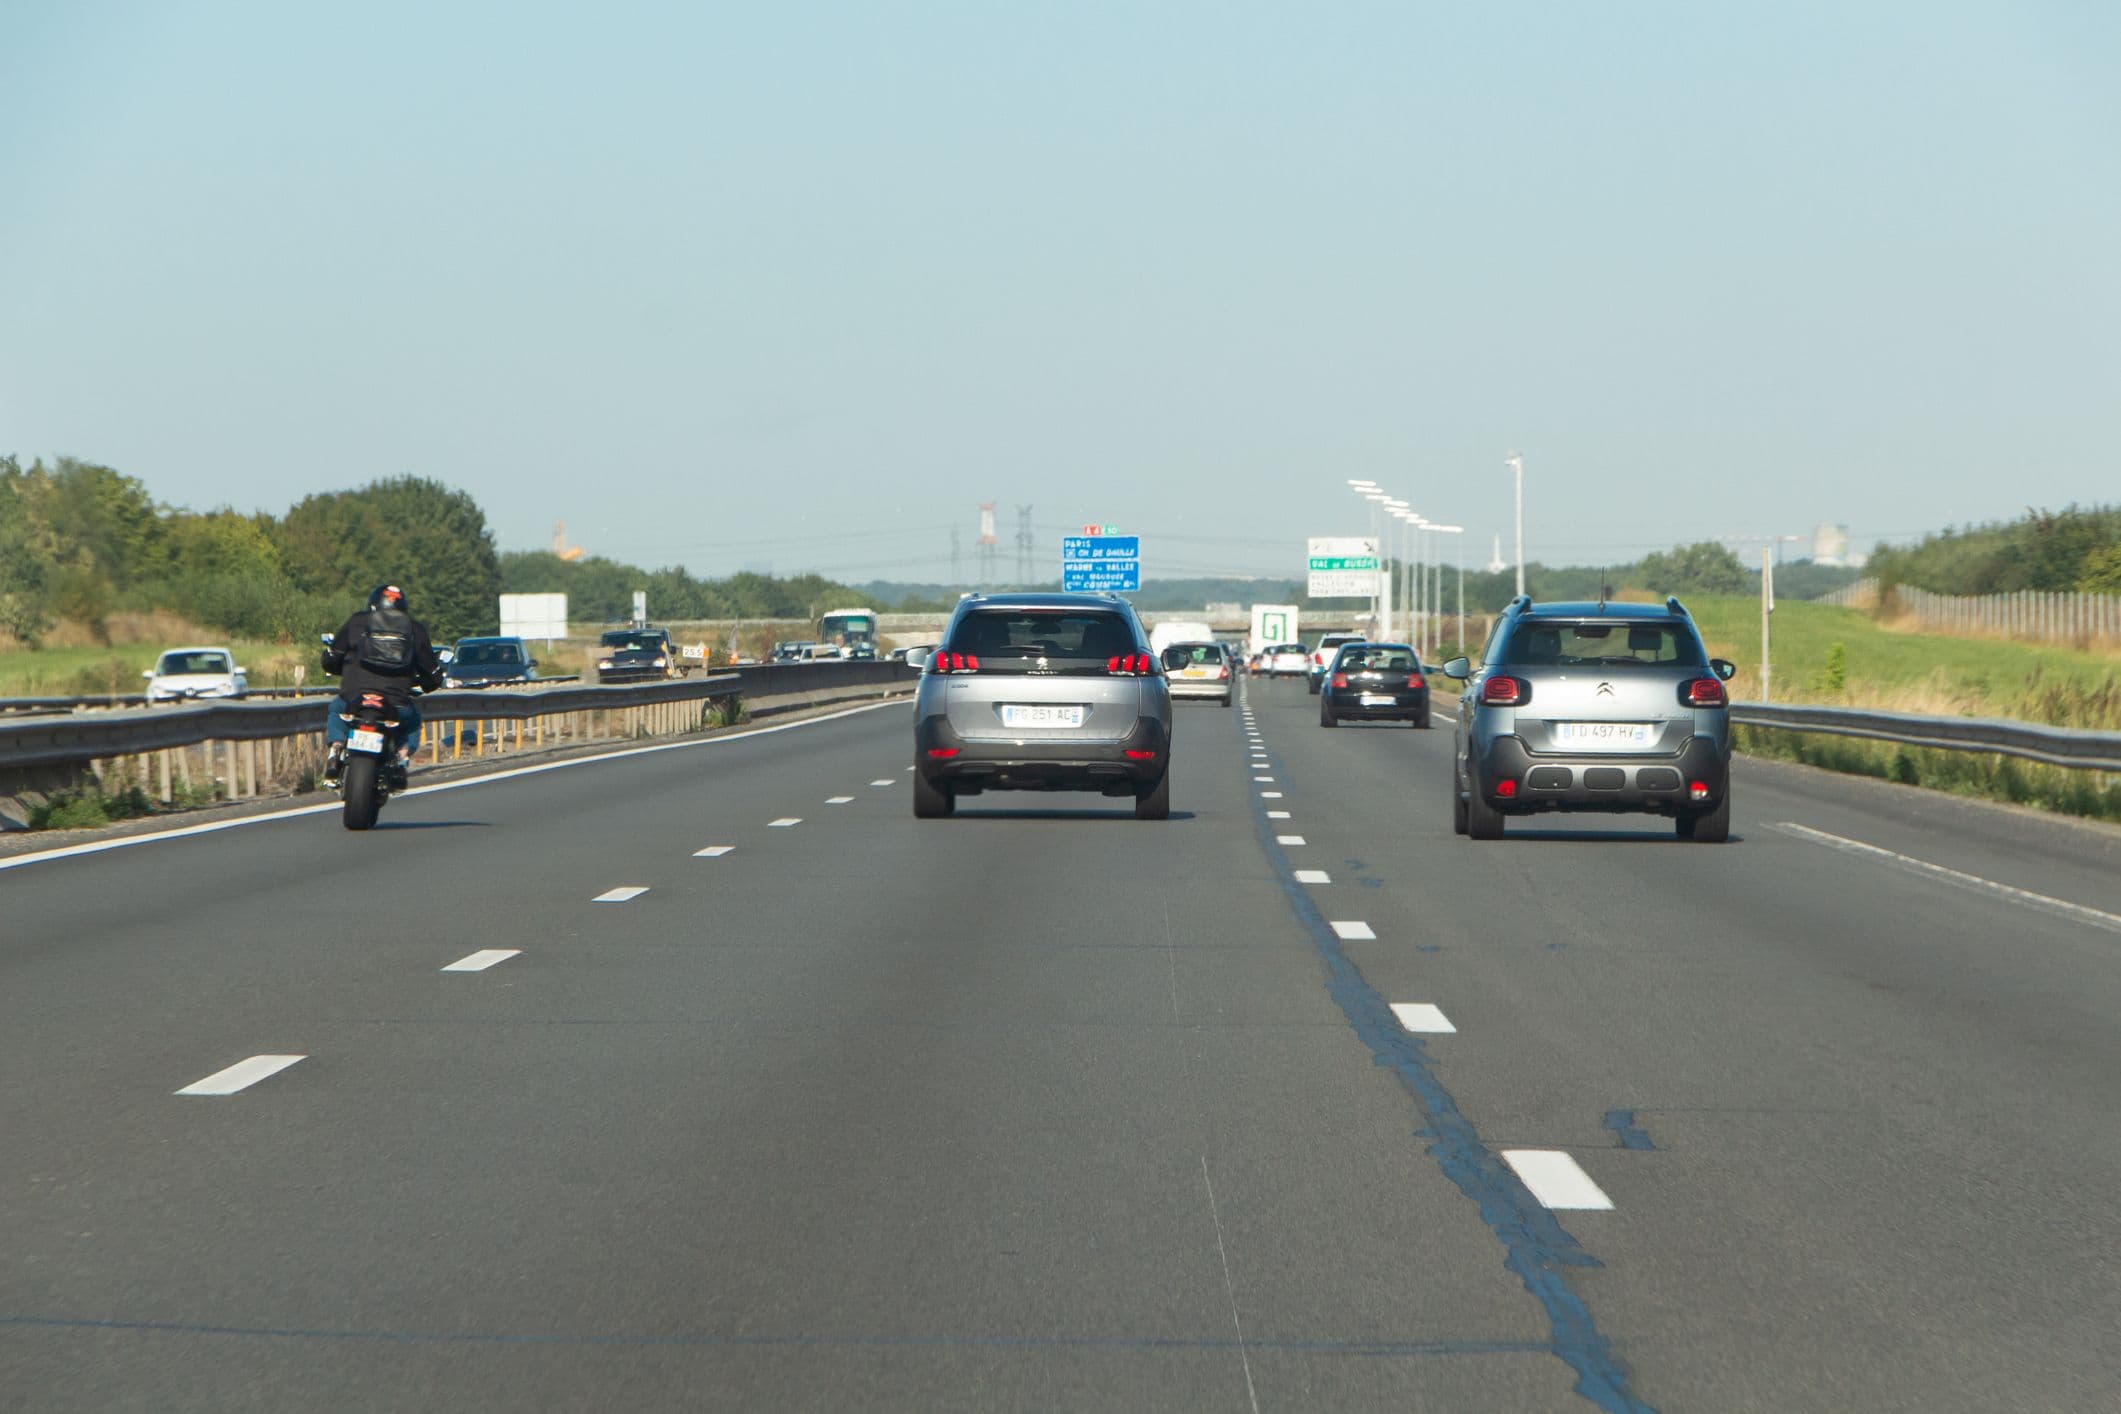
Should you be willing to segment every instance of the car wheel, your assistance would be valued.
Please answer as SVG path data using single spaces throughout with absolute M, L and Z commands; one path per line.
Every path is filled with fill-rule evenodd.
M 1433 716 L 1425 700 L 1418 708 L 1412 720 L 1412 725 L 1419 730 L 1428 730 L 1433 728 Z
M 1730 797 L 1727 787 L 1724 796 L 1712 810 L 1701 814 L 1681 814 L 1675 818 L 1675 831 L 1678 838 L 1703 843 L 1724 843 L 1728 841 L 1730 816 Z
M 1221 705 L 1226 709 L 1232 707 L 1232 697 L 1227 695 L 1221 701 Z
M 1135 804 L 1135 818 L 1139 820 L 1167 820 L 1170 812 L 1170 770 L 1168 766 L 1153 787 L 1138 789 Z
M 956 802 L 955 794 L 946 788 L 932 784 L 916 771 L 913 777 L 913 802 L 915 818 L 926 819 L 947 818 L 954 813 Z
M 1326 728 L 1337 728 L 1338 722 L 1330 704 L 1330 700 L 1322 697 L 1320 711 L 1320 726 Z
M 1308 681 L 1308 691 L 1315 696 L 1321 693 L 1321 683 L 1319 679 L 1311 677 Z
M 1454 781 L 1453 804 L 1453 823 L 1454 835 L 1465 836 L 1469 831 L 1469 816 L 1467 804 L 1463 794 L 1456 786 Z
M 1501 811 L 1489 804 L 1481 793 L 1478 780 L 1469 776 L 1468 789 L 1465 795 L 1464 806 L 1469 837 L 1476 840 L 1499 840 L 1505 836 L 1505 818 Z

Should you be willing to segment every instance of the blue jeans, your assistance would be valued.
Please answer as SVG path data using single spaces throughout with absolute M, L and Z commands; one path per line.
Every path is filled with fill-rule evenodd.
M 400 750 L 409 754 L 416 754 L 421 740 L 421 716 L 416 705 L 409 700 L 392 706 L 398 721 L 394 743 Z M 347 705 L 341 698 L 335 697 L 330 700 L 327 721 L 327 742 L 334 745 L 343 745 L 350 737 L 350 723 L 342 718 Z

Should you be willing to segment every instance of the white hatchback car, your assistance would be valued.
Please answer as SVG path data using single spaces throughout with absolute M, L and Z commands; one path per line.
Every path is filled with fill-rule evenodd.
M 148 682 L 146 694 L 150 702 L 165 702 L 207 698 L 241 698 L 248 693 L 246 670 L 237 665 L 232 651 L 224 647 L 193 647 L 169 650 L 161 654 L 154 668 L 142 673 Z

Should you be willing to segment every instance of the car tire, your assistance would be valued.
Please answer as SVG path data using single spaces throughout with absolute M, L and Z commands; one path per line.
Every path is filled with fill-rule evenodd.
M 1505 835 L 1505 817 L 1501 811 L 1489 804 L 1481 793 L 1478 780 L 1469 776 L 1468 786 L 1463 803 L 1465 810 L 1468 836 L 1475 840 L 1500 840 Z
M 1321 691 L 1321 681 L 1317 678 L 1308 678 L 1308 691 L 1313 695 L 1319 695 Z
M 1454 834 L 1465 837 L 1469 832 L 1469 813 L 1464 795 L 1454 782 L 1453 803 L 1453 824 Z
M 1699 814 L 1679 814 L 1675 820 L 1675 833 L 1679 839 L 1702 843 L 1727 843 L 1729 835 L 1730 811 L 1730 797 L 1727 787 L 1724 796 L 1712 810 Z
M 913 776 L 913 804 L 915 817 L 921 819 L 947 818 L 954 814 L 956 802 L 955 794 L 946 788 L 932 784 L 917 771 Z
M 1233 705 L 1232 697 L 1227 695 L 1221 701 L 1221 706 L 1227 709 Z
M 1168 766 L 1155 785 L 1144 790 L 1137 789 L 1134 811 L 1136 820 L 1167 820 L 1170 812 L 1170 771 Z
M 1330 705 L 1330 701 L 1322 696 L 1320 711 L 1320 725 L 1324 728 L 1332 728 L 1337 727 L 1338 721 Z
M 1425 704 L 1411 720 L 1411 725 L 1418 730 L 1431 730 L 1433 725 L 1433 718 Z

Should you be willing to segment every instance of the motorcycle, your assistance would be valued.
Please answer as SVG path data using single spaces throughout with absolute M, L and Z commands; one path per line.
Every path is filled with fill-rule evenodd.
M 350 712 L 342 699 L 340 717 L 350 725 L 338 786 L 343 798 L 342 822 L 347 830 L 367 830 L 374 825 L 381 807 L 390 795 L 396 754 L 393 742 L 399 724 L 381 693 L 362 693 Z

